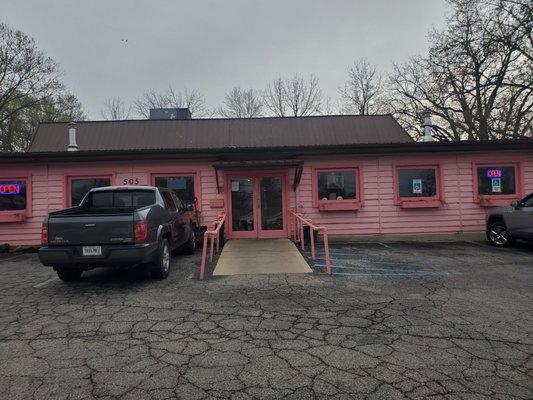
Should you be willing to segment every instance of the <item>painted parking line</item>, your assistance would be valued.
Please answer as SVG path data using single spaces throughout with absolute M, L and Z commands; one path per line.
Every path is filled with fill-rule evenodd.
M 360 272 L 333 272 L 333 275 L 346 276 L 384 276 L 388 277 L 397 276 L 407 276 L 411 277 L 420 276 L 441 276 L 441 275 L 437 273 L 431 274 L 424 274 L 402 273 L 380 273 Z
M 59 279 L 56 275 L 56 277 L 53 277 L 45 281 L 40 283 L 33 286 L 35 288 L 41 288 L 47 285 L 48 284 L 58 280 Z
M 446 271 L 438 271 L 423 269 L 386 268 L 365 267 L 355 266 L 336 265 L 332 267 L 332 273 L 335 275 L 372 275 L 395 276 L 421 276 L 425 275 L 438 276 L 446 276 L 451 274 Z M 325 264 L 319 263 L 315 263 L 315 268 L 322 270 L 325 268 Z

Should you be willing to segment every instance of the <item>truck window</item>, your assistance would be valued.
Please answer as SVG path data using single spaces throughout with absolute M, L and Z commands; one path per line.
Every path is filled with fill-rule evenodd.
M 161 191 L 162 196 L 166 207 L 169 211 L 175 211 L 177 210 L 176 205 L 173 200 L 171 195 L 170 192 L 166 191 Z
M 173 192 L 170 192 L 173 199 L 178 209 L 184 209 L 184 205 L 180 198 Z
M 105 191 L 92 193 L 89 200 L 88 204 L 94 208 L 121 208 L 142 207 L 156 203 L 155 202 L 155 196 L 153 191 L 144 190 L 135 190 L 123 191 L 119 190 L 117 191 Z

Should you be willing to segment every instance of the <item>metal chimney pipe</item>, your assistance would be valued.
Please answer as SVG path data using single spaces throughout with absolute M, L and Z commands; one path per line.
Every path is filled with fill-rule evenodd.
M 429 112 L 425 112 L 423 116 L 423 122 L 421 125 L 423 132 L 422 141 L 425 142 L 429 142 L 434 141 L 433 132 L 432 126 L 431 115 Z
M 75 122 L 70 122 L 68 126 L 69 142 L 67 149 L 67 151 L 78 151 L 78 147 L 76 139 L 77 130 L 77 126 Z

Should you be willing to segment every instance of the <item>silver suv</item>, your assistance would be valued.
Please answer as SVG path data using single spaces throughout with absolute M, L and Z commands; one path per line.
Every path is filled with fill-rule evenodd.
M 499 247 L 505 247 L 510 246 L 514 243 L 516 239 L 533 239 L 533 193 L 519 201 L 513 201 L 510 206 L 497 208 L 490 212 L 487 219 L 487 224 L 486 235 L 488 240 L 491 245 Z

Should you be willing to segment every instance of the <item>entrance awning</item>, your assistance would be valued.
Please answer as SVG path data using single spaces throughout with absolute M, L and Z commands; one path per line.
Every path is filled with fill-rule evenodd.
M 303 169 L 303 160 L 240 160 L 238 161 L 222 161 L 216 162 L 212 165 L 215 169 L 217 192 L 220 193 L 218 173 L 219 170 L 256 170 L 265 169 L 288 168 L 294 167 L 295 171 L 293 185 L 293 191 L 296 191 L 296 188 L 300 181 Z

